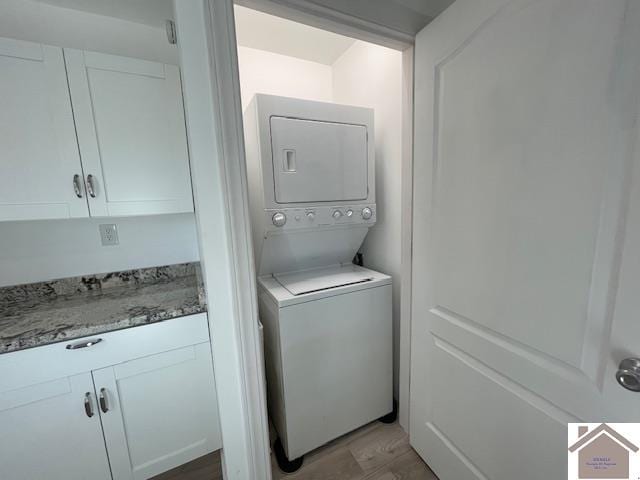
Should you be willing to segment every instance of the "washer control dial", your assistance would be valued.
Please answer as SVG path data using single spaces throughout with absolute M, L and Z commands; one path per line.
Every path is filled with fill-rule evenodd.
M 364 220 L 368 220 L 372 218 L 372 211 L 369 207 L 365 207 L 362 211 L 362 217 Z
M 339 220 L 342 216 L 343 215 L 341 211 L 339 210 L 335 210 L 332 215 L 335 220 Z
M 353 210 L 349 209 L 345 213 L 347 217 L 352 217 L 353 215 Z
M 286 223 L 286 216 L 285 214 L 281 212 L 276 212 L 272 217 L 272 221 L 275 226 L 280 227 L 284 226 Z
M 306 215 L 307 219 L 310 221 L 314 221 L 315 219 L 315 213 L 313 212 L 308 212 Z

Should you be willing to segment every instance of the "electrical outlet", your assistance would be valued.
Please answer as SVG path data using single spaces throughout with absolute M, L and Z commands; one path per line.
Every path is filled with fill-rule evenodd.
M 100 224 L 99 229 L 101 240 L 103 246 L 111 246 L 119 244 L 118 233 L 116 224 Z

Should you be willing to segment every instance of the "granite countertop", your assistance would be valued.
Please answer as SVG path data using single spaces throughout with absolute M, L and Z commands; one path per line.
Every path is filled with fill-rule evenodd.
M 206 311 L 206 307 L 197 264 L 191 263 L 97 275 L 78 277 L 39 283 L 0 288 L 0 354 L 86 336 L 94 335 L 125 328 L 143 325 Z

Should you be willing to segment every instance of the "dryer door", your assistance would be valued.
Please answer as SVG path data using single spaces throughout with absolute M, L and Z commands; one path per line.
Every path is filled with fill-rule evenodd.
M 335 202 L 365 200 L 368 194 L 367 175 L 368 162 L 367 131 L 365 126 L 288 118 L 274 116 L 270 118 L 273 169 L 275 185 L 276 203 Z

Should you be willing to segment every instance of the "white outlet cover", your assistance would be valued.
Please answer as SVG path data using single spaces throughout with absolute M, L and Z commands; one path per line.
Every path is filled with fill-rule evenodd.
M 101 240 L 103 246 L 111 246 L 119 244 L 118 232 L 116 224 L 100 224 L 99 229 Z

